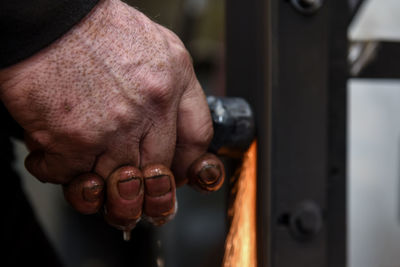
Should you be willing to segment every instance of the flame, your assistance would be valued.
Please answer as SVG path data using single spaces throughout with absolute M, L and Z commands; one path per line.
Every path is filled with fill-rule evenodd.
M 242 167 L 236 182 L 237 188 L 232 189 L 236 191 L 236 196 L 232 205 L 227 214 L 231 217 L 231 226 L 226 239 L 225 248 L 225 253 L 223 261 L 223 267 L 257 267 L 256 240 L 256 162 L 257 158 L 256 143 L 255 140 L 245 154 Z

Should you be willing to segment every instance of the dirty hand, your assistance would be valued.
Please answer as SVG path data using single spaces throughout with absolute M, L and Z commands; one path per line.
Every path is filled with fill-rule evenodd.
M 26 60 L 6 69 L 0 70 L 1 99 L 11 114 L 26 131 L 27 145 L 31 152 L 26 160 L 26 168 L 41 181 L 64 184 L 66 197 L 77 210 L 86 213 L 95 212 L 102 204 L 104 189 L 106 193 L 106 220 L 112 224 L 121 227 L 134 224 L 142 213 L 162 224 L 175 210 L 175 186 L 202 179 L 197 188 L 209 184 L 215 189 L 220 186 L 223 169 L 222 164 L 213 156 L 205 153 L 213 133 L 211 120 L 205 97 L 194 73 L 190 57 L 180 40 L 169 30 L 153 22 L 141 13 L 118 0 L 103 0 L 77 25 L 53 44 Z M 196 178 L 190 178 L 191 172 Z

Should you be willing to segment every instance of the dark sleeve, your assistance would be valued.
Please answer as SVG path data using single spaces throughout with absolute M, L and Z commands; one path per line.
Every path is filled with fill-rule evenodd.
M 71 27 L 82 19 L 96 4 L 100 0 L 0 0 L 0 69 L 16 63 L 34 54 L 54 41 L 68 31 Z

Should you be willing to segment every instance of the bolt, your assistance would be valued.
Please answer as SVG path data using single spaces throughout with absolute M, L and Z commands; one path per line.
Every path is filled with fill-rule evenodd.
M 298 216 L 295 220 L 296 226 L 299 231 L 300 232 L 306 235 L 312 234 L 318 232 L 318 228 L 317 221 L 318 221 L 317 216 L 315 213 L 308 210 L 304 210 L 298 214 Z
M 308 240 L 316 236 L 320 231 L 322 227 L 322 217 L 320 209 L 314 202 L 308 201 L 304 201 L 306 202 L 301 203 L 290 218 L 289 226 L 292 234 L 296 239 L 301 241 Z
M 314 13 L 322 6 L 323 2 L 323 0 L 291 0 L 292 5 L 300 12 L 303 14 L 309 15 Z
M 314 6 L 319 4 L 320 0 L 298 0 L 300 5 L 304 6 L 305 7 L 309 7 Z

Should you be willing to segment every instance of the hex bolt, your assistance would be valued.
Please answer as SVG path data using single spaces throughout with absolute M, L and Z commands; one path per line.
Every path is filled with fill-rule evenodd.
M 299 4 L 305 7 L 309 7 L 318 5 L 320 1 L 321 0 L 298 0 Z
M 317 235 L 320 231 L 322 227 L 322 216 L 321 211 L 317 204 L 311 201 L 306 201 L 301 203 L 292 215 L 289 222 L 289 226 L 292 236 L 296 239 L 300 241 L 305 241 L 310 240 Z
M 301 13 L 305 15 L 310 15 L 316 12 L 323 4 L 323 0 L 291 0 L 291 3 L 295 8 L 297 10 Z

